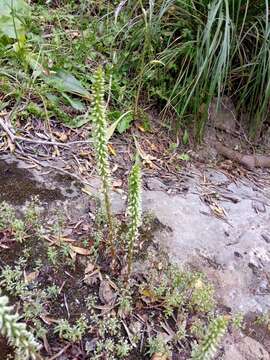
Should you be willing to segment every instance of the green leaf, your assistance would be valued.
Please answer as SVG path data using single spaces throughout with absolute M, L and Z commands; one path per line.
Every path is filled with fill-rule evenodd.
M 24 25 L 23 20 L 30 15 L 30 8 L 27 3 L 23 0 L 0 0 L 0 36 L 4 35 L 12 39 L 23 38 L 25 35 L 25 29 Z
M 71 97 L 64 93 L 62 93 L 62 95 L 69 103 L 73 108 L 79 111 L 84 111 L 85 109 L 85 107 L 83 103 L 78 99 L 72 99 Z
M 117 129 L 120 134 L 124 133 L 127 130 L 131 127 L 131 124 L 134 119 L 133 117 L 133 113 L 130 111 L 124 114 L 126 116 L 122 116 L 121 122 L 120 120 L 118 124 L 117 126 Z
M 68 124 L 65 124 L 65 126 L 66 126 L 73 129 L 79 128 L 83 126 L 84 125 L 89 122 L 88 114 L 87 113 L 83 115 L 80 115 L 71 120 Z
M 190 159 L 189 155 L 185 153 L 181 153 L 183 154 L 179 155 L 179 159 L 183 161 L 189 161 Z
M 80 96 L 88 100 L 92 99 L 91 98 L 90 94 L 82 85 L 79 80 L 77 80 L 72 74 L 62 71 L 60 71 L 54 74 L 50 75 L 48 75 L 42 74 L 42 77 L 47 84 L 53 87 L 57 90 L 62 93 L 67 92 L 75 95 Z
M 29 5 L 24 1 L 26 0 L 1 0 L 0 5 L 0 12 L 1 16 L 11 16 L 13 10 L 14 11 L 16 16 L 16 14 L 21 15 L 29 15 L 30 13 L 30 9 Z
M 121 133 L 118 128 L 118 127 L 121 123 L 127 116 L 131 116 L 133 119 L 133 115 L 131 109 L 120 116 L 120 112 L 117 111 L 113 112 L 110 113 L 109 117 L 114 118 L 116 118 L 118 115 L 118 119 L 112 123 L 108 129 L 107 130 L 107 140 L 109 140 L 113 135 L 116 129 Z
M 189 134 L 187 129 L 185 129 L 183 136 L 183 144 L 186 145 L 189 143 Z

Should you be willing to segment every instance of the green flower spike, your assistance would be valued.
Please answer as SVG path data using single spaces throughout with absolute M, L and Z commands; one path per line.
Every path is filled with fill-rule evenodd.
M 0 328 L 1 334 L 7 338 L 10 345 L 16 349 L 16 360 L 22 360 L 37 359 L 37 353 L 40 346 L 35 340 L 32 334 L 26 330 L 26 324 L 19 322 L 19 314 L 12 314 L 13 307 L 8 305 L 8 297 L 0 295 Z
M 107 143 L 107 130 L 106 111 L 104 101 L 104 80 L 103 71 L 101 67 L 99 67 L 94 74 L 94 79 L 92 89 L 93 99 L 91 115 L 91 119 L 94 125 L 93 132 L 93 139 L 95 148 L 95 152 L 99 176 L 101 177 L 102 185 L 101 191 L 103 195 L 104 201 L 104 205 L 106 213 L 109 229 L 109 240 L 111 247 L 113 258 L 115 257 L 115 251 L 113 237 L 113 222 L 112 215 L 110 194 L 111 184 L 111 180 L 109 164 L 109 157 Z
M 192 360 L 208 360 L 212 359 L 215 355 L 218 349 L 219 344 L 221 340 L 227 329 L 228 323 L 228 319 L 224 316 L 219 316 L 211 321 L 207 332 L 202 342 L 195 347 L 192 352 Z

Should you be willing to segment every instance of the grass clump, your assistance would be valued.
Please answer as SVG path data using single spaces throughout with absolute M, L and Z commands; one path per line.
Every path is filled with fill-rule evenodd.
M 15 10 L 11 11 L 10 0 L 5 1 L 8 6 L 4 6 L 4 16 L 0 18 L 0 54 L 1 76 L 4 108 L 8 109 L 16 102 L 14 113 L 18 112 L 19 105 L 24 104 L 23 118 L 27 119 L 28 111 L 47 121 L 55 118 L 71 127 L 79 127 L 87 122 L 87 103 L 90 99 L 87 89 L 92 82 L 92 74 L 98 63 L 105 63 L 105 73 L 109 80 L 110 116 L 117 112 L 124 113 L 134 108 L 133 118 L 143 120 L 142 109 L 154 103 L 165 119 L 176 119 L 177 127 L 183 127 L 183 133 L 193 127 L 197 138 L 201 140 L 208 117 L 209 105 L 216 96 L 221 102 L 223 96 L 228 96 L 235 104 L 238 119 L 245 115 L 251 138 L 259 137 L 263 132 L 267 119 L 270 95 L 269 77 L 269 1 L 243 1 L 214 0 L 184 1 L 174 0 L 148 1 L 109 3 L 70 2 L 56 6 L 35 3 L 30 6 L 23 0 L 12 0 Z M 31 105 L 27 110 L 27 102 L 34 97 L 39 109 Z M 5 17 L 7 15 L 9 27 L 5 26 Z M 67 108 L 77 115 L 67 114 Z M 124 129 L 131 126 L 131 120 Z M 16 26 L 12 27 L 14 17 Z

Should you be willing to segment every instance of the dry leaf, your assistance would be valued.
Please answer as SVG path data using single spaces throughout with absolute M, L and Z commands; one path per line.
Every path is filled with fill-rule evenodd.
M 167 355 L 165 355 L 161 353 L 155 353 L 151 358 L 151 360 L 168 360 L 168 359 Z
M 43 314 L 42 314 L 39 316 L 42 321 L 48 325 L 50 325 L 54 323 L 58 323 L 59 321 L 53 318 Z
M 90 263 L 88 263 L 85 269 L 84 273 L 86 274 L 90 273 L 94 270 L 95 266 L 94 264 Z
M 35 272 L 31 272 L 27 274 L 25 272 L 24 277 L 24 279 L 26 284 L 32 283 L 38 276 L 39 275 L 39 271 L 33 271 Z
M 117 172 L 117 169 L 120 167 L 116 164 L 115 164 L 112 169 L 111 171 L 113 174 L 116 170 Z
M 99 297 L 102 303 L 105 304 L 111 304 L 112 302 L 115 298 L 115 294 L 112 290 L 110 283 L 106 280 L 102 280 L 100 284 L 99 291 Z
M 134 136 L 134 140 L 136 148 L 140 156 L 147 164 L 152 165 L 152 160 L 153 160 L 157 159 L 149 154 L 146 154 Z
M 123 183 L 124 182 L 120 179 L 113 181 L 112 185 L 114 188 L 121 187 L 122 187 Z
M 70 249 L 76 253 L 77 254 L 86 256 L 90 255 L 91 251 L 88 249 L 83 248 L 71 245 L 70 244 Z
M 81 188 L 81 191 L 85 193 L 90 196 L 94 195 L 93 194 L 93 193 L 92 189 L 88 186 L 83 186 L 85 187 Z
M 85 284 L 92 286 L 92 285 L 97 283 L 100 278 L 100 274 L 98 269 L 97 269 L 91 273 L 86 274 L 83 280 Z
M 110 153 L 114 156 L 116 155 L 116 151 L 112 145 L 110 144 L 108 144 L 108 149 Z

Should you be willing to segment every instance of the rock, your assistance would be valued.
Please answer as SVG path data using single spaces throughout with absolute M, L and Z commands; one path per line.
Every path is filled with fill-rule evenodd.
M 147 178 L 146 184 L 147 188 L 151 191 L 162 191 L 167 190 L 167 186 L 163 183 L 157 178 L 149 178 L 148 180 Z
M 247 336 L 237 340 L 231 338 L 225 342 L 224 347 L 224 354 L 222 360 L 270 360 L 270 355 L 265 349 L 262 344 L 251 338 Z

